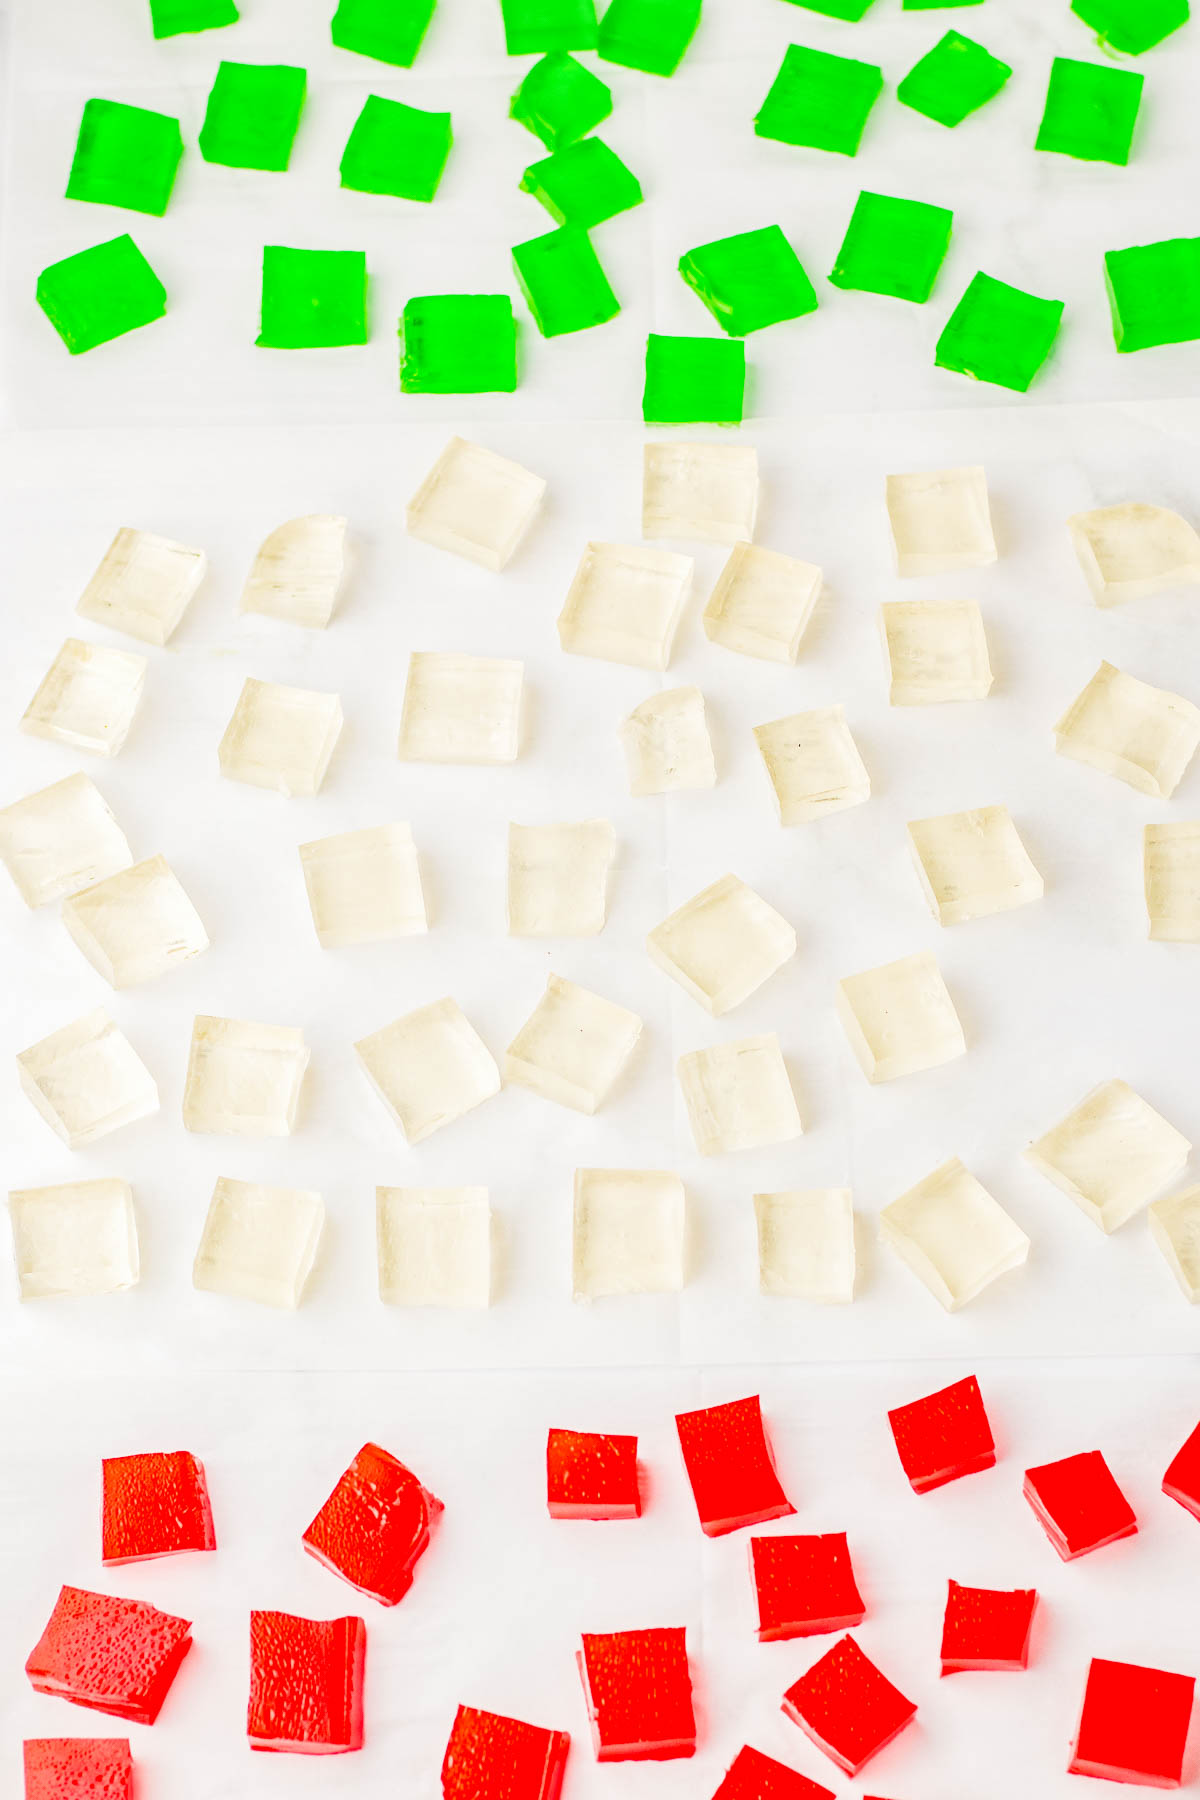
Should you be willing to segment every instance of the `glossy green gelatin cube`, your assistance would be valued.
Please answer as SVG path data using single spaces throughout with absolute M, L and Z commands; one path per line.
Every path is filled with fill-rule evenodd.
M 405 306 L 400 325 L 401 354 L 400 385 L 404 393 L 460 394 L 514 391 L 517 385 L 516 322 L 509 296 L 499 294 L 446 294 L 411 298 Z
M 947 127 L 954 127 L 997 95 L 1011 76 L 1012 69 L 973 40 L 951 29 L 913 68 L 897 87 L 897 97 L 903 104 Z
M 239 18 L 239 12 L 234 0 L 149 0 L 153 33 L 156 40 L 186 33 L 195 33 L 236 23 Z
M 1053 62 L 1044 113 L 1036 141 L 1036 149 L 1069 155 L 1081 160 L 1102 161 L 1120 165 L 1128 163 L 1145 78 L 1137 72 L 1058 57 Z
M 1162 345 L 1200 339 L 1200 238 L 1177 238 L 1105 253 L 1105 273 L 1117 349 L 1126 353 Z
M 933 205 L 865 191 L 861 192 L 829 280 L 842 289 L 865 291 L 923 304 L 929 298 L 949 246 L 953 221 L 953 212 Z
M 565 226 L 515 246 L 512 255 L 518 282 L 540 332 L 546 337 L 562 335 L 597 326 L 613 318 L 621 309 L 586 232 L 577 227 Z
M 371 94 L 367 99 L 347 142 L 340 165 L 342 187 L 361 192 L 394 196 L 422 202 L 433 201 L 453 142 L 451 114 L 423 110 Z
M 1063 303 L 1035 296 L 994 279 L 981 272 L 974 277 L 939 338 L 934 359 L 938 366 L 1019 392 L 1025 392 L 1048 357 L 1058 333 L 1064 309 Z
M 696 292 L 725 332 L 736 337 L 816 311 L 816 293 L 791 244 L 778 224 L 707 243 L 683 255 L 677 267 L 685 282 Z
M 1120 52 L 1139 55 L 1156 45 L 1189 20 L 1190 14 L 1189 0 L 1072 0 L 1071 11 L 1098 33 L 1101 42 Z
M 745 378 L 745 345 L 740 339 L 650 335 L 647 342 L 643 412 L 644 422 L 655 425 L 705 423 L 738 424 L 743 418 Z
M 36 299 L 72 354 L 85 352 L 163 316 L 166 311 L 166 290 L 130 236 L 122 235 L 46 267 L 38 277 Z
M 861 20 L 869 8 L 873 4 L 873 0 L 790 0 L 795 4 L 815 13 L 845 21 L 855 22 Z
M 178 119 L 167 115 L 101 99 L 89 99 L 85 104 L 66 192 L 68 199 L 117 206 L 160 217 L 166 211 L 183 151 L 182 133 Z
M 330 26 L 334 46 L 395 66 L 407 68 L 413 64 L 434 13 L 436 0 L 340 0 Z
M 643 72 L 669 77 L 676 71 L 694 35 L 700 20 L 701 0 L 611 0 L 600 22 L 597 37 L 597 50 L 602 59 Z
M 588 138 L 531 165 L 523 175 L 520 188 L 540 201 L 558 223 L 577 225 L 587 230 L 641 203 L 643 196 L 639 182 L 616 153 L 598 138 Z
M 851 156 L 857 153 L 869 113 L 883 88 L 883 75 L 880 67 L 793 44 L 788 47 L 783 63 L 754 123 L 757 136 Z
M 597 26 L 594 0 L 500 0 L 508 55 L 515 55 L 596 48 Z
M 511 99 L 510 117 L 532 131 L 552 153 L 579 141 L 612 113 L 612 90 L 570 55 L 558 51 L 546 55 L 531 69 Z
M 200 150 L 206 161 L 227 166 L 279 172 L 286 171 L 305 99 L 306 75 L 304 69 L 285 65 L 244 64 L 222 61 L 211 91 L 199 137 Z
M 266 246 L 263 255 L 261 328 L 258 346 L 288 349 L 341 347 L 367 343 L 367 273 L 365 253 L 349 251 L 317 251 L 280 246 Z

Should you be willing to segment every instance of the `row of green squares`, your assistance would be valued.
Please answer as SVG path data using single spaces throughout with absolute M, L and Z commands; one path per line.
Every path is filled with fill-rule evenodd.
M 1189 0 L 1071 0 L 1071 10 L 1098 33 L 1102 42 L 1123 53 L 1140 54 L 1153 47 L 1189 20 L 1190 12 Z M 827 17 L 854 22 L 861 21 L 874 0 L 793 0 L 794 4 Z M 953 7 L 981 4 L 983 0 L 902 0 L 902 10 L 943 10 Z

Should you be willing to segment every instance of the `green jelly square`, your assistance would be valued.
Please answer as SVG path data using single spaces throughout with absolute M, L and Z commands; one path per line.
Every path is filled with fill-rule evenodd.
M 38 277 L 36 299 L 72 354 L 79 354 L 162 317 L 166 311 L 166 290 L 130 236 L 124 234 L 47 267 Z
M 953 212 L 935 205 L 864 191 L 859 197 L 829 280 L 842 289 L 865 291 L 923 304 L 929 298 L 949 246 L 953 221 Z
M 683 255 L 678 270 L 728 335 L 738 337 L 780 322 L 797 318 L 817 309 L 816 293 L 793 248 L 780 227 L 775 225 L 707 243 Z
M 370 94 L 352 130 L 340 162 L 341 187 L 367 193 L 388 195 L 424 202 L 433 201 L 453 142 L 451 115 L 423 110 Z
M 643 404 L 644 422 L 657 425 L 702 423 L 739 424 L 743 417 L 745 380 L 745 345 L 740 339 L 649 335 L 647 342 Z
M 234 0 L 149 0 L 153 34 L 156 40 L 186 33 L 195 33 L 236 23 L 240 15 Z
M 947 127 L 954 127 L 997 95 L 1013 73 L 1011 67 L 993 56 L 983 46 L 952 29 L 918 62 L 897 87 L 897 97 L 903 104 Z
M 500 0 L 508 55 L 596 48 L 597 26 L 594 0 Z
M 1056 152 L 1084 160 L 1101 161 L 1122 165 L 1128 163 L 1144 82 L 1141 73 L 1059 57 L 1053 61 L 1046 103 L 1036 142 L 1037 150 Z
M 85 103 L 66 192 L 67 199 L 117 206 L 160 217 L 166 210 L 184 148 L 179 120 L 168 115 L 101 99 L 90 99 Z
M 577 225 L 587 230 L 641 203 L 643 196 L 639 182 L 615 152 L 598 138 L 588 138 L 529 166 L 523 176 L 520 188 L 540 201 L 558 223 Z
M 365 253 L 350 251 L 319 251 L 267 245 L 263 253 L 261 329 L 257 345 L 285 349 L 323 348 L 365 344 L 368 338 L 367 315 L 367 273 Z
M 304 69 L 285 65 L 260 65 L 221 61 L 211 92 L 199 136 L 200 151 L 207 162 L 233 167 L 282 172 L 286 171 L 305 99 L 306 75 Z
M 857 153 L 868 116 L 884 85 L 880 67 L 794 44 L 788 47 L 783 62 L 754 122 L 757 136 L 852 156 Z
M 701 11 L 701 0 L 612 0 L 600 21 L 597 37 L 598 54 L 604 60 L 644 72 L 669 77 L 676 71 L 697 29 Z
M 400 386 L 404 393 L 460 394 L 514 391 L 517 385 L 516 322 L 509 296 L 501 294 L 444 294 L 411 298 L 405 305 L 400 324 L 401 355 Z
M 395 66 L 407 68 L 412 66 L 434 13 L 437 0 L 340 0 L 330 26 L 334 46 Z
M 1189 0 L 1072 0 L 1071 11 L 1098 33 L 1101 42 L 1120 52 L 1139 55 L 1156 45 L 1188 21 L 1190 14 Z
M 873 4 L 873 0 L 791 0 L 791 2 L 815 13 L 845 21 L 856 22 L 862 19 L 869 8 Z
M 534 65 L 511 99 L 510 117 L 532 131 L 552 153 L 577 142 L 612 113 L 612 90 L 566 52 L 551 52 Z
M 1058 333 L 1064 309 L 1063 303 L 1035 296 L 993 279 L 980 271 L 971 282 L 939 338 L 935 356 L 936 365 L 1019 392 L 1025 392 L 1048 357 Z
M 571 333 L 607 322 L 621 309 L 586 232 L 577 227 L 566 226 L 517 245 L 511 254 L 519 285 L 542 336 L 551 337 Z
M 1117 350 L 1126 353 L 1162 345 L 1200 339 L 1200 238 L 1178 238 L 1108 252 L 1105 256 L 1105 272 Z

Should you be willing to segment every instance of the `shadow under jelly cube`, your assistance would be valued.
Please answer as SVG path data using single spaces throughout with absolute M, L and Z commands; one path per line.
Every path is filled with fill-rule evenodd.
M 970 1376 L 929 1396 L 889 1411 L 888 1418 L 902 1467 L 914 1491 L 921 1494 L 967 1475 L 993 1467 L 996 1461 L 994 1440 L 976 1377 Z
M 250 1618 L 251 1676 L 246 1728 L 252 1750 L 313 1755 L 334 1755 L 360 1750 L 363 1742 L 363 1676 L 366 1642 L 365 1622 L 359 1617 L 346 1617 L 324 1622 L 272 1611 L 252 1611 Z
M 949 247 L 954 214 L 945 208 L 863 190 L 859 197 L 829 280 L 841 289 L 864 291 L 903 299 L 920 304 L 928 300 Z
M 183 151 L 183 141 L 178 119 L 157 112 L 101 99 L 89 99 L 84 107 L 66 193 L 67 199 L 122 207 L 155 216 L 165 214 Z
M 153 1724 L 191 1644 L 191 1622 L 159 1611 L 150 1604 L 63 1586 L 42 1636 L 24 1666 L 33 1690 L 136 1723 Z
M 348 139 L 340 164 L 341 186 L 346 189 L 432 203 L 443 174 L 453 141 L 451 114 L 423 110 L 375 95 L 369 95 Z
M 852 1778 L 911 1722 L 918 1708 L 883 1675 L 849 1635 L 840 1640 L 785 1693 L 782 1709 L 840 1769 Z
M 291 66 L 220 62 L 197 141 L 205 161 L 236 168 L 275 172 L 286 172 L 305 100 L 307 79 L 305 69 Z
M 1168 344 L 1194 341 L 1200 337 L 1200 238 L 1178 238 L 1106 252 L 1105 272 L 1117 351 L 1123 354 Z
M 367 274 L 365 253 L 350 251 L 317 251 L 266 245 L 263 254 L 261 329 L 256 341 L 259 346 L 285 349 L 338 347 L 365 344 L 368 339 L 367 306 Z
M 403 393 L 460 394 L 515 391 L 517 384 L 516 323 L 510 298 L 504 294 L 442 294 L 415 297 L 406 302 L 400 324 L 400 386 Z
M 367 1443 L 357 1454 L 301 1539 L 306 1552 L 354 1587 L 388 1607 L 398 1604 L 412 1585 L 415 1566 L 429 1545 L 432 1525 L 444 1507 L 399 1460 L 374 1443 Z
M 759 1397 L 753 1397 L 677 1415 L 676 1420 L 679 1441 L 702 1530 L 709 1538 L 724 1535 L 734 1530 L 791 1515 L 794 1511 L 779 1481 L 761 1413 Z
M 1115 1480 L 1100 1451 L 1079 1454 L 1026 1471 L 1023 1493 L 1061 1559 L 1066 1562 L 1138 1533 L 1136 1516 Z
M 684 1627 L 627 1631 L 607 1634 L 584 1634 L 577 1659 L 598 1761 L 667 1760 L 694 1756 L 696 1745 L 696 1730 Z
M 72 355 L 84 353 L 166 315 L 167 291 L 131 237 L 125 234 L 48 266 L 39 274 L 35 298 Z
M 979 272 L 973 279 L 939 337 L 935 353 L 936 366 L 1018 392 L 1026 392 L 1050 354 L 1059 331 L 1065 303 L 1032 295 Z
M 883 73 L 880 67 L 794 44 L 788 47 L 778 73 L 754 122 L 755 135 L 802 147 L 809 147 L 850 156 L 856 156 L 869 114 L 883 88 Z
M 149 1453 L 103 1459 L 102 1560 L 107 1565 L 117 1565 L 194 1552 L 207 1552 L 217 1548 L 203 1465 L 189 1452 Z
M 1193 1705 L 1195 1682 L 1192 1677 L 1141 1666 L 1095 1658 L 1090 1664 L 1081 1716 L 1072 1749 L 1069 1773 L 1159 1788 L 1178 1788 L 1182 1783 L 1184 1757 Z
M 441 1766 L 442 1800 L 558 1800 L 570 1744 L 569 1734 L 541 1728 L 512 1718 L 459 1705 Z
M 330 28 L 334 46 L 395 66 L 407 68 L 412 66 L 434 12 L 437 0 L 340 0 Z

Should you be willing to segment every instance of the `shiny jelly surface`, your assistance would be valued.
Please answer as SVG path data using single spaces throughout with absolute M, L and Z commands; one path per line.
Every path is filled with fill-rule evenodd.
M 550 1429 L 547 1442 L 547 1502 L 551 1517 L 601 1520 L 637 1517 L 641 1509 L 638 1481 L 636 1436 L 603 1434 Z
M 316 1621 L 275 1611 L 253 1611 L 250 1618 L 251 1672 L 246 1730 L 254 1750 L 311 1754 L 337 1754 L 361 1749 L 363 1735 L 362 1694 L 366 1623 L 360 1618 L 345 1617 L 329 1621 Z
M 103 1460 L 102 1559 L 105 1563 L 123 1563 L 215 1548 L 215 1536 L 203 1467 L 189 1451 L 138 1454 Z
M 709 1537 L 788 1515 L 794 1511 L 780 1484 L 766 1436 L 758 1396 L 752 1397 L 676 1416 L 680 1445 L 702 1528 Z
M 1034 1590 L 1003 1591 L 962 1586 L 949 1581 L 941 1650 L 942 1675 L 971 1670 L 989 1671 L 1022 1670 L 1027 1666 L 1030 1633 L 1038 1596 Z
M 77 1704 L 137 1722 L 153 1723 L 190 1644 L 191 1623 L 136 1600 L 124 1599 L 64 1586 L 42 1635 L 26 1663 L 26 1671 L 34 1690 L 59 1696 Z
M 1076 1455 L 1026 1471 L 1023 1491 L 1060 1556 L 1067 1561 L 1137 1532 L 1137 1520 L 1099 1450 Z
M 441 1772 L 443 1800 L 557 1800 L 570 1744 L 570 1735 L 470 1707 L 460 1705 L 448 1741 Z
M 842 1638 L 786 1692 L 782 1708 L 845 1773 L 852 1776 L 909 1724 L 917 1709 L 866 1656 L 850 1636 Z
M 1181 1784 L 1184 1754 L 1194 1699 L 1194 1677 L 1095 1658 L 1090 1665 L 1083 1706 L 1069 1772 L 1142 1785 L 1177 1787 Z
M 845 1534 L 756 1537 L 751 1540 L 751 1563 L 759 1614 L 758 1637 L 763 1642 L 844 1630 L 861 1622 L 866 1610 L 856 1582 Z
M 696 1731 L 684 1627 L 583 1635 L 579 1661 L 598 1760 L 667 1759 L 694 1755 Z
M 444 1507 L 406 1466 L 380 1446 L 370 1442 L 362 1447 L 305 1533 L 302 1540 L 306 1550 L 357 1589 L 389 1606 L 397 1604 L 411 1588 L 415 1566 L 428 1547 L 432 1522 Z
M 993 1436 L 976 1378 L 972 1375 L 940 1391 L 889 1412 L 888 1417 L 902 1466 L 915 1492 L 922 1493 L 963 1476 L 994 1466 L 996 1458 Z

